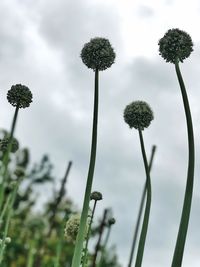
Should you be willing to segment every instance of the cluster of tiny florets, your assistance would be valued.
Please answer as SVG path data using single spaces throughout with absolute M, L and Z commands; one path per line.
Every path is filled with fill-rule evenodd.
M 135 101 L 126 106 L 126 107 L 124 111 L 124 119 L 127 124 L 132 128 L 143 130 L 148 127 L 153 119 L 154 119 L 153 112 L 150 107 L 146 102 L 142 101 Z
M 75 242 L 78 232 L 80 223 L 80 214 L 75 214 L 71 215 L 71 216 L 66 223 L 65 230 L 64 229 L 65 236 L 68 242 Z
M 169 29 L 165 34 L 159 41 L 158 43 L 159 47 L 159 53 L 166 61 L 167 62 L 175 63 L 177 59 L 177 61 L 183 62 L 184 59 L 188 58 L 193 50 L 193 43 L 191 38 L 189 34 L 184 31 L 177 29 Z
M 102 194 L 100 193 L 101 192 L 95 191 L 91 193 L 90 198 L 92 200 L 98 201 L 103 199 Z
M 7 95 L 7 99 L 9 103 L 15 107 L 22 108 L 24 108 L 29 107 L 29 106 L 32 101 L 32 94 L 30 90 L 27 86 L 19 84 L 16 84 L 15 86 L 14 84 L 8 92 Z
M 95 70 L 99 70 L 101 71 L 106 69 L 110 67 L 114 63 L 115 57 L 116 56 L 114 51 L 108 39 L 97 37 L 92 39 L 91 38 L 90 42 L 86 43 L 83 48 L 81 52 L 81 58 L 83 62 L 87 67 L 92 69 Z
M 5 152 L 8 150 L 10 140 L 9 138 L 5 138 L 1 140 L 0 141 L 0 151 Z M 18 139 L 13 138 L 12 140 L 11 151 L 9 152 L 15 153 L 18 149 L 19 148 L 19 144 L 17 140 Z

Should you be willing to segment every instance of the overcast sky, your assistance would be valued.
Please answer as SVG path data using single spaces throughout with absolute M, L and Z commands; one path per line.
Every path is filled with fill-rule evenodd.
M 123 111 L 126 105 L 135 100 L 146 100 L 153 109 L 155 118 L 151 125 L 144 133 L 146 149 L 149 157 L 153 143 L 158 146 L 152 172 L 152 186 L 153 194 L 151 214 L 143 265 L 145 267 L 170 267 L 181 214 L 186 179 L 188 154 L 186 125 L 181 95 L 173 65 L 164 62 L 158 53 L 158 41 L 169 28 L 179 28 L 188 32 L 192 37 L 194 44 L 194 52 L 181 66 L 188 93 L 194 125 L 196 152 L 196 163 L 194 193 L 191 217 L 184 257 L 183 267 L 199 267 L 200 233 L 199 229 L 200 219 L 200 184 L 199 180 L 200 144 L 200 82 L 199 78 L 200 68 L 200 36 L 199 32 L 200 16 L 200 2 L 196 0 L 185 1 L 179 0 L 156 0 L 152 1 L 138 0 L 27 0 L 0 0 L 0 11 L 0 126 L 9 129 L 14 110 L 7 102 L 6 95 L 12 84 L 21 83 L 28 86 L 34 95 L 30 109 L 20 110 L 16 133 L 21 145 L 30 147 L 33 161 L 35 161 L 45 153 L 49 154 L 55 166 L 55 172 L 59 179 L 63 176 L 68 160 L 74 161 L 68 184 L 68 194 L 81 209 L 84 193 L 89 160 L 92 120 L 94 73 L 81 63 L 80 52 L 84 44 L 94 37 L 107 37 L 116 51 L 116 63 L 109 69 L 100 73 L 100 94 L 98 144 L 97 157 L 93 189 L 102 192 L 104 199 L 99 205 L 96 215 L 100 215 L 105 207 L 112 207 L 117 223 L 113 228 L 111 244 L 116 244 L 120 262 L 125 266 L 127 265 L 132 235 L 142 189 L 145 181 L 145 176 L 137 131 L 129 129 L 123 120 Z

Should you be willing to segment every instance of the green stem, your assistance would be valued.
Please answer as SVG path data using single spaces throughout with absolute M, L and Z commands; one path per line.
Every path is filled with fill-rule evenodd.
M 95 83 L 94 104 L 93 121 L 92 140 L 91 151 L 89 168 L 85 193 L 84 201 L 83 206 L 80 223 L 79 229 L 76 241 L 74 253 L 72 263 L 72 267 L 78 267 L 80 266 L 82 251 L 85 234 L 89 207 L 90 197 L 92 186 L 94 172 L 96 156 L 97 138 L 97 134 L 98 114 L 98 79 L 99 73 L 98 68 L 95 72 Z
M 99 262 L 100 263 L 96 266 L 101 267 L 102 265 L 103 260 L 107 245 L 110 235 L 111 229 L 111 225 L 109 225 L 106 237 L 104 243 L 102 247 L 101 256 Z
M 140 238 L 138 248 L 136 259 L 135 267 L 141 267 L 142 263 L 143 256 L 146 238 L 149 220 L 150 211 L 151 203 L 151 186 L 150 173 L 146 155 L 143 138 L 142 133 L 142 132 L 139 128 L 139 135 L 141 148 L 144 164 L 146 175 L 146 181 L 147 195 L 146 204 L 143 222 Z
M 62 240 L 63 242 L 62 238 L 61 238 L 57 245 L 56 257 L 54 267 L 59 267 L 59 263 L 62 249 Z
M 5 249 L 5 239 L 7 236 L 9 228 L 10 221 L 12 216 L 13 210 L 13 206 L 16 196 L 18 188 L 20 181 L 16 184 L 16 185 L 12 193 L 12 195 L 10 203 L 7 210 L 8 212 L 5 224 L 3 236 L 2 241 L 0 252 L 0 264 L 2 263 L 4 251 Z
M 195 158 L 193 128 L 191 115 L 189 103 L 187 95 L 186 90 L 180 70 L 179 65 L 177 60 L 175 64 L 176 73 L 178 78 L 179 84 L 181 89 L 182 97 L 184 105 L 185 112 L 187 125 L 188 141 L 189 156 L 188 161 L 187 182 L 186 185 L 184 201 L 181 218 L 175 249 L 172 263 L 171 267 L 179 267 L 182 265 L 182 261 L 184 252 L 184 248 L 186 239 L 188 226 L 189 222 L 193 191 L 194 175 L 194 166 Z
M 34 258 L 35 246 L 34 247 L 35 243 L 34 240 L 31 244 L 30 250 L 29 251 L 28 258 L 27 267 L 32 267 L 34 262 Z
M 97 202 L 97 200 L 95 200 L 94 203 L 92 211 L 91 218 L 89 223 L 88 230 L 86 238 L 85 252 L 83 260 L 83 262 L 82 266 L 85 267 L 87 259 L 87 255 L 88 245 L 91 233 L 91 228 L 92 224 L 95 211 Z
M 135 250 L 136 244 L 137 239 L 140 225 L 141 223 L 141 219 L 144 208 L 145 199 L 147 190 L 146 183 L 145 183 L 142 194 L 140 204 L 138 215 L 134 232 L 133 236 L 133 240 L 131 248 L 130 256 L 129 258 L 128 267 L 131 267 L 132 265 L 133 258 Z M 149 172 L 151 172 L 151 170 L 155 153 L 156 149 L 156 148 L 155 144 L 152 148 L 151 155 L 149 163 Z
M 13 138 L 14 134 L 15 127 L 16 125 L 19 108 L 19 106 L 17 106 L 15 110 L 15 111 L 12 123 L 11 128 L 8 145 L 8 148 L 3 158 L 2 165 L 0 172 L 0 174 L 2 177 L 2 183 L 0 189 L 0 211 L 4 200 L 4 193 L 6 184 L 7 172 L 8 167 L 9 157 L 11 151 Z

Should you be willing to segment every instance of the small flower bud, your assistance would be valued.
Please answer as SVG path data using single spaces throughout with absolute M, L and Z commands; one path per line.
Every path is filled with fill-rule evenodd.
M 115 53 L 108 39 L 97 37 L 92 39 L 91 38 L 90 42 L 86 43 L 83 48 L 81 52 L 81 57 L 84 64 L 89 68 L 96 70 L 96 69 L 101 71 L 106 69 L 110 67 L 114 63 L 115 57 Z
M 15 107 L 24 108 L 29 107 L 29 106 L 32 101 L 32 94 L 30 90 L 27 86 L 19 84 L 16 84 L 15 86 L 14 84 L 8 92 L 7 95 L 7 99 L 9 103 Z
M 124 119 L 127 124 L 132 128 L 143 130 L 148 127 L 153 119 L 154 119 L 153 112 L 150 107 L 146 102 L 142 101 L 135 101 L 126 106 L 126 107 L 124 111 Z
M 99 192 L 95 191 L 91 193 L 90 199 L 93 200 L 98 201 L 103 199 L 102 194 Z
M 116 222 L 115 218 L 110 218 L 108 221 L 108 225 L 110 226 L 116 223 Z
M 6 152 L 8 148 L 10 139 L 9 138 L 5 138 L 1 140 L 0 141 L 0 151 Z M 17 139 L 14 138 L 12 139 L 11 152 L 14 153 L 18 150 L 19 146 L 19 144 L 17 140 Z
M 175 63 L 177 59 L 179 62 L 183 62 L 184 59 L 188 58 L 193 50 L 193 43 L 191 38 L 189 34 L 184 31 L 183 31 L 176 28 L 175 29 L 171 29 L 166 32 L 164 36 L 160 39 L 158 43 L 159 47 L 159 53 L 166 61 L 167 62 Z
M 10 237 L 6 237 L 5 240 L 5 244 L 7 244 L 11 243 L 11 238 Z

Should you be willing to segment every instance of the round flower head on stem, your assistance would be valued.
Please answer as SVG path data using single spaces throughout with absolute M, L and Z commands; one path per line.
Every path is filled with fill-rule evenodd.
M 10 138 L 5 138 L 1 140 L 0 141 L 0 151 L 6 152 L 8 149 L 9 144 L 10 140 Z M 19 146 L 19 144 L 17 140 L 17 139 L 14 138 L 12 139 L 11 152 L 14 153 L 18 150 Z
M 19 84 L 16 84 L 15 86 L 14 84 L 8 92 L 7 95 L 7 99 L 9 103 L 15 107 L 24 108 L 29 107 L 29 106 L 32 101 L 32 94 L 30 90 L 27 86 Z
M 116 223 L 116 222 L 115 218 L 110 218 L 108 221 L 108 226 L 110 226 Z
M 91 193 L 90 199 L 93 200 L 98 201 L 103 199 L 102 194 L 100 193 L 101 192 L 95 191 Z
M 79 227 L 80 223 L 80 215 L 78 214 L 73 214 L 75 215 L 71 215 L 71 216 L 66 223 L 66 226 L 64 232 L 65 232 L 65 236 L 69 242 L 75 242 Z
M 83 48 L 81 52 L 81 58 L 84 64 L 89 68 L 96 70 L 98 69 L 100 71 L 105 70 L 110 67 L 114 63 L 115 57 L 116 56 L 114 51 L 108 39 L 97 37 L 92 39 L 91 38 L 90 42 L 86 43 Z
M 153 119 L 154 119 L 153 112 L 150 107 L 146 102 L 142 101 L 135 101 L 126 106 L 126 107 L 124 111 L 124 119 L 127 124 L 132 128 L 143 130 L 148 127 Z
M 160 39 L 158 43 L 159 47 L 159 54 L 167 61 L 165 62 L 170 62 L 175 64 L 176 60 L 183 62 L 184 59 L 188 58 L 193 50 L 193 43 L 191 38 L 189 34 L 184 31 L 183 31 L 176 28 L 175 29 L 171 29 L 166 32 L 164 36 Z
M 65 236 L 68 242 L 72 242 L 75 243 L 79 228 L 80 222 L 80 214 L 74 214 L 72 215 L 71 215 L 69 219 L 66 223 L 65 230 L 64 229 Z M 85 237 L 86 237 L 88 230 L 88 221 L 87 221 L 85 233 Z

